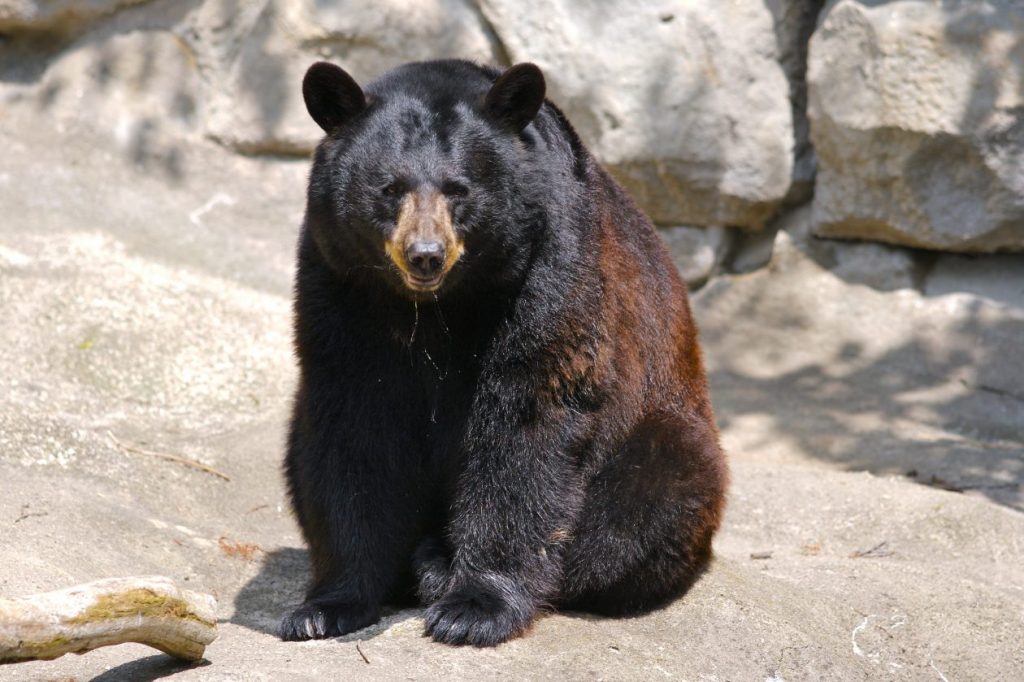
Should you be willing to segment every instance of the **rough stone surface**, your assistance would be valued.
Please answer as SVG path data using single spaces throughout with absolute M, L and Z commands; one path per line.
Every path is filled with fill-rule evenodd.
M 708 352 L 711 384 L 729 450 L 768 463 L 799 463 L 906 476 L 920 482 L 977 495 L 1024 510 L 1024 336 L 1024 272 L 1018 256 L 982 261 L 989 272 L 983 273 L 912 251 L 903 253 L 915 271 L 913 286 L 890 291 L 890 281 L 872 282 L 850 272 L 836 256 L 851 245 L 810 236 L 806 208 L 781 223 L 769 267 L 749 274 L 715 278 L 695 296 L 695 305 Z M 900 250 L 893 248 L 888 257 L 898 259 Z
M 285 500 L 279 465 L 294 371 L 290 345 L 291 254 L 301 211 L 306 163 L 239 158 L 202 141 L 181 146 L 179 179 L 140 161 L 92 128 L 8 113 L 0 130 L 0 320 L 0 430 L 0 566 L 0 593 L 28 594 L 109 576 L 160 573 L 219 598 L 220 636 L 207 650 L 208 664 L 187 668 L 142 646 L 126 645 L 57 660 L 0 667 L 0 680 L 122 680 L 435 679 L 931 679 L 1017 679 L 1023 677 L 1024 579 L 1024 395 L 1024 303 L 1017 293 L 997 302 L 964 267 L 953 279 L 937 267 L 921 288 L 884 292 L 837 277 L 815 251 L 823 241 L 783 224 L 769 266 L 747 275 L 716 277 L 694 297 L 724 441 L 731 455 L 734 483 L 714 566 L 681 601 L 645 617 L 617 621 L 569 613 L 543 617 L 526 637 L 490 650 L 445 648 L 422 637 L 421 610 L 398 611 L 373 627 L 337 640 L 284 644 L 270 634 L 287 608 L 302 597 L 308 561 Z M 124 445 L 196 459 L 225 473 L 229 481 L 156 456 L 130 452 Z M 1011 293 L 1024 290 L 1013 261 L 997 261 Z
M 734 235 L 733 244 L 725 264 L 726 271 L 733 273 L 745 273 L 754 271 L 767 265 L 770 261 L 777 232 L 776 221 L 770 222 L 766 229 L 759 232 L 742 233 Z
M 849 283 L 865 285 L 880 290 L 889 291 L 916 287 L 935 259 L 934 255 L 917 250 L 869 242 L 818 238 L 813 233 L 812 210 L 810 205 L 803 205 L 782 213 L 771 226 L 774 236 L 766 263 L 778 268 L 809 258 L 838 277 Z M 729 269 L 733 272 L 748 272 L 754 269 L 737 267 L 735 262 L 763 256 L 765 248 L 751 246 L 749 254 L 741 253 Z M 1005 272 L 1013 273 L 1013 268 L 1006 268 Z
M 556 0 L 537 0 L 527 3 L 500 0 L 481 0 L 481 6 L 512 61 L 534 61 L 546 72 L 553 100 L 563 107 L 587 144 L 610 168 L 658 223 L 761 227 L 789 190 L 793 161 L 793 130 L 786 78 L 778 62 L 771 13 L 757 0 L 729 2 L 672 0 L 656 3 L 628 0 L 590 4 Z
M 468 0 L 384 0 L 370 4 L 363 2 L 322 3 L 268 0 L 240 3 L 230 0 L 207 0 L 187 3 L 174 0 L 151 0 L 140 9 L 120 7 L 129 3 L 103 3 L 107 11 L 122 10 L 109 19 L 88 27 L 66 44 L 33 40 L 27 32 L 12 33 L 10 50 L 0 55 L 0 103 L 43 111 L 117 133 L 118 139 L 141 147 L 164 147 L 139 151 L 164 157 L 179 142 L 203 136 L 243 153 L 305 155 L 311 151 L 323 133 L 308 117 L 301 95 L 302 76 L 311 63 L 324 59 L 340 63 L 363 82 L 399 64 L 420 59 L 460 57 L 487 63 L 501 63 L 497 43 L 478 11 Z
M 52 61 L 37 87 L 20 92 L 26 106 L 53 117 L 59 124 L 85 121 L 112 138 L 119 153 L 130 155 L 136 162 L 159 170 L 174 181 L 182 175 L 180 141 L 192 135 L 197 125 L 196 106 L 199 78 L 193 61 L 181 42 L 162 28 L 136 24 L 130 30 L 111 32 L 101 31 L 62 53 Z
M 661 228 L 659 232 L 671 251 L 674 261 L 683 278 L 690 287 L 700 287 L 717 271 L 728 251 L 732 236 L 728 228 L 717 227 L 701 228 L 682 226 Z
M 553 99 L 565 108 L 587 142 L 659 224 L 759 228 L 772 220 L 780 207 L 806 202 L 814 189 L 814 229 L 820 236 L 865 239 L 939 250 L 974 252 L 1024 249 L 1024 79 L 1024 4 L 1010 0 L 945 3 L 910 1 L 825 0 L 667 0 L 657 3 L 623 0 L 586 5 L 560 0 L 515 3 L 504 0 L 346 0 L 340 3 L 272 0 L 89 0 L 85 2 L 0 0 L 0 117 L 16 109 L 23 115 L 54 114 L 59 124 L 83 122 L 110 135 L 121 153 L 130 153 L 173 178 L 180 175 L 181 147 L 203 136 L 247 155 L 306 155 L 321 132 L 306 116 L 298 86 L 307 64 L 320 58 L 338 62 L 364 81 L 406 60 L 453 56 L 500 64 L 533 59 L 547 70 Z M 737 242 L 737 270 L 751 270 L 761 263 L 770 238 Z M 816 153 L 807 140 L 806 91 L 822 171 L 814 187 Z M 808 36 L 820 19 L 808 58 Z
M 916 278 L 919 272 L 919 260 L 913 252 L 881 244 L 867 243 L 849 243 L 833 247 L 834 263 L 829 269 L 837 276 L 847 281 L 861 283 L 876 289 L 886 291 L 911 288 L 917 284 Z
M 304 153 L 311 150 L 322 133 L 308 118 L 299 87 L 305 70 L 316 60 L 329 60 L 341 65 L 362 83 L 393 67 L 409 61 L 457 57 L 488 63 L 500 63 L 495 41 L 474 6 L 467 0 L 383 0 L 372 3 L 349 1 L 337 3 L 289 2 L 282 0 L 263 0 L 240 7 L 228 0 L 208 0 L 188 16 L 176 32 L 194 51 L 202 78 L 201 107 L 206 134 L 231 147 L 250 153 Z
M 18 30 L 71 32 L 81 28 L 89 22 L 99 17 L 111 14 L 123 7 L 147 2 L 144 0 L 0 0 L 0 31 L 13 31 Z
M 1024 250 L 1024 64 L 1024 5 L 1013 0 L 987 0 L 959 3 L 931 3 L 908 0 L 880 3 L 863 0 L 834 0 L 824 9 L 821 22 L 811 41 L 808 73 L 810 121 L 819 166 L 814 203 L 815 232 L 823 236 L 854 237 L 949 251 Z
M 1019 307 L 1024 297 L 1024 257 L 1008 254 L 984 256 L 942 255 L 937 257 L 929 272 L 925 286 L 925 293 L 930 296 L 938 296 L 959 292 L 967 292 L 990 301 L 1013 307 Z
M 310 151 L 321 133 L 307 116 L 298 85 L 307 66 L 318 59 L 335 60 L 363 82 L 398 64 L 419 59 L 459 57 L 500 65 L 532 59 L 546 69 L 553 100 L 563 106 L 595 152 L 631 190 L 657 223 L 761 227 L 789 190 L 793 166 L 794 142 L 789 87 L 779 61 L 780 39 L 787 54 L 801 52 L 793 30 L 776 35 L 771 13 L 757 0 L 728 3 L 673 1 L 656 5 L 626 0 L 591 7 L 553 0 L 529 4 L 465 0 L 388 0 L 372 3 L 351 0 L 340 3 L 210 0 L 198 2 L 150 0 L 139 7 L 123 0 L 75 5 L 60 2 L 46 7 L 45 16 L 76 17 L 75 31 L 49 42 L 33 38 L 28 24 L 13 24 L 0 59 L 0 102 L 48 111 L 110 129 L 145 145 L 166 147 L 202 135 L 243 153 L 303 155 Z M 28 3 L 17 16 L 43 12 L 42 4 Z M 166 110 L 168 121 L 152 113 Z M 42 13 L 32 26 L 45 24 Z

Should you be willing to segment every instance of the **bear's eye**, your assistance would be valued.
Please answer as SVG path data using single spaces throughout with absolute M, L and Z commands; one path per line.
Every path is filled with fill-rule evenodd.
M 381 193 L 385 196 L 393 198 L 404 194 L 406 190 L 405 184 L 399 180 L 395 180 L 382 188 Z
M 468 195 L 469 191 L 468 187 L 456 181 L 447 181 L 442 184 L 441 190 L 443 194 L 449 197 L 464 197 Z

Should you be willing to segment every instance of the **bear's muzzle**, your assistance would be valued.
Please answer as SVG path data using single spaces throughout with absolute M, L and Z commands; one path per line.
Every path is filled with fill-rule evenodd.
M 464 252 L 463 242 L 455 231 L 447 199 L 440 191 L 432 190 L 409 192 L 402 200 L 395 228 L 384 244 L 385 251 L 400 273 L 406 286 L 413 291 L 424 293 L 433 292 L 440 288 L 446 276 Z

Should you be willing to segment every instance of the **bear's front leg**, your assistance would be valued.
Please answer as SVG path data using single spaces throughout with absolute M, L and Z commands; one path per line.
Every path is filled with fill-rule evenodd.
M 380 418 L 345 418 L 343 397 L 311 404 L 303 390 L 298 397 L 285 469 L 297 517 L 309 547 L 313 580 L 304 603 L 283 619 L 279 633 L 284 640 L 303 640 L 340 636 L 378 621 L 383 601 L 399 594 L 405 582 L 411 582 L 408 565 L 421 524 L 422 477 L 418 475 L 414 444 L 401 438 L 382 439 L 374 429 L 384 430 Z
M 426 631 L 434 640 L 451 644 L 495 645 L 523 632 L 531 623 L 539 607 L 554 596 L 562 576 L 563 542 L 567 539 L 583 500 L 582 484 L 569 454 L 577 430 L 573 411 L 540 404 L 531 386 L 511 387 L 505 386 L 478 394 L 465 441 L 466 461 L 459 482 L 448 534 L 453 551 L 450 574 L 444 594 L 426 611 Z

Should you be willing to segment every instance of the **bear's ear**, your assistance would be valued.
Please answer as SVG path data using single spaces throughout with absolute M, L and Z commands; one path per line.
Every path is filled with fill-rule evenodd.
M 338 66 L 325 62 L 317 62 L 308 69 L 303 80 L 302 89 L 304 99 L 307 109 L 314 120 L 328 135 L 349 121 L 364 110 L 366 106 L 366 99 L 360 87 L 350 75 Z
M 494 120 L 516 132 L 520 131 L 534 119 L 543 103 L 545 94 L 545 81 L 541 70 L 533 63 L 521 63 L 506 70 L 495 82 L 485 96 L 483 107 L 484 113 Z

